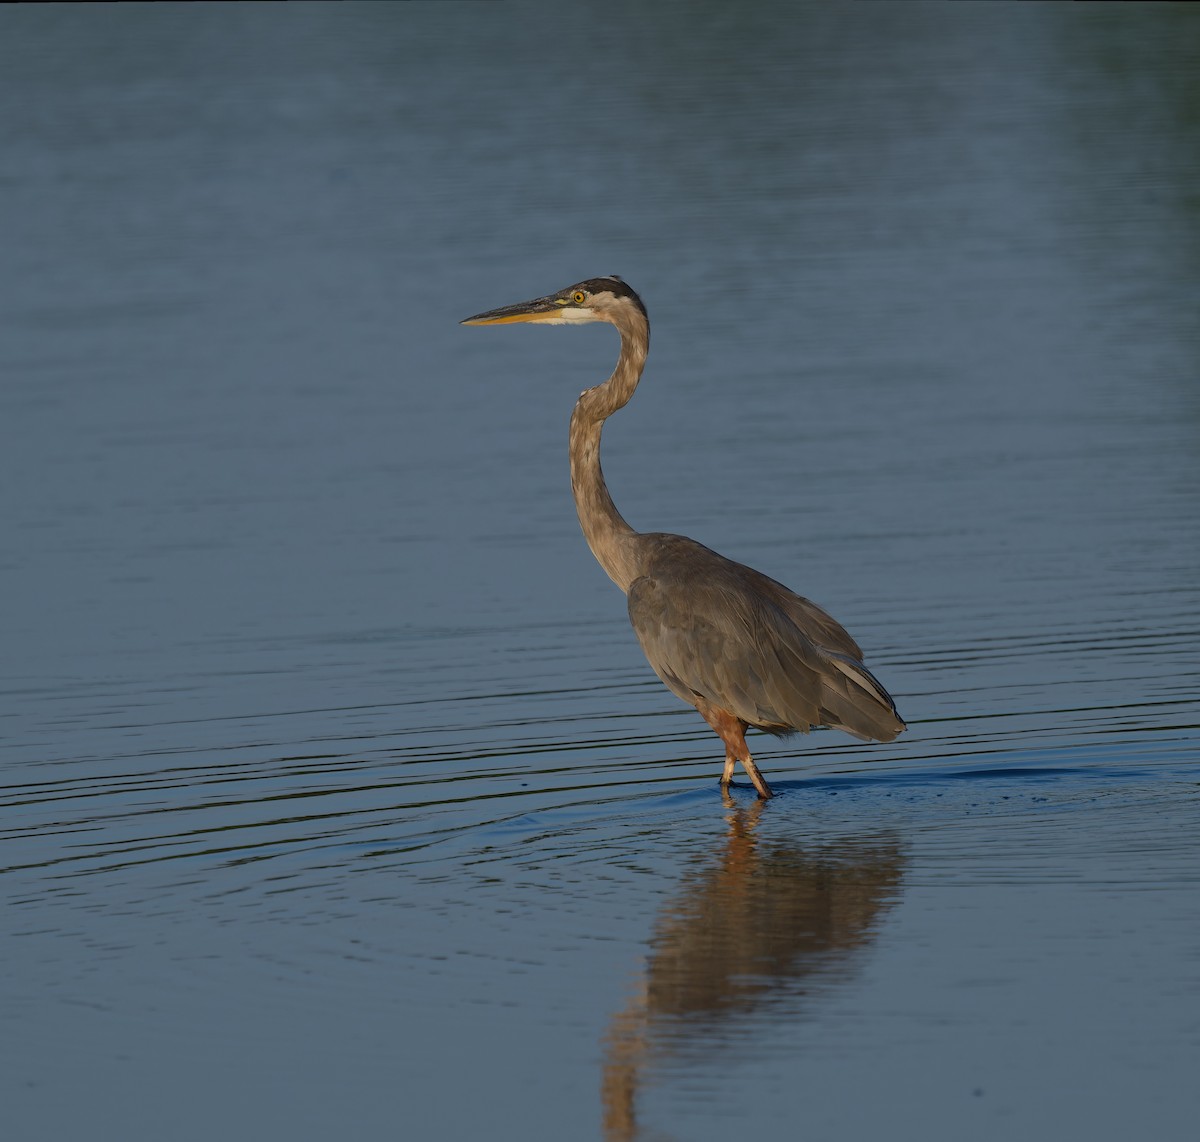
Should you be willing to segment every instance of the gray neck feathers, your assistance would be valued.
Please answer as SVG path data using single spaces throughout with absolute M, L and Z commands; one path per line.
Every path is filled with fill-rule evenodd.
M 570 422 L 569 450 L 572 487 L 579 519 L 585 538 L 594 556 L 612 580 L 626 593 L 638 573 L 636 551 L 637 535 L 617 510 L 605 483 L 600 461 L 600 443 L 604 421 L 629 401 L 638 385 L 648 350 L 649 331 L 647 321 L 638 313 L 632 313 L 616 325 L 621 334 L 621 352 L 613 373 L 605 383 L 585 391 L 576 403 Z

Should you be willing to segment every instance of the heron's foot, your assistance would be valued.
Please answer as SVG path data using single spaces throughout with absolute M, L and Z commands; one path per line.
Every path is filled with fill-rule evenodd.
M 773 792 L 748 753 L 742 760 L 742 764 L 754 785 L 760 798 L 764 800 L 769 799 L 773 796 Z
M 743 766 L 758 792 L 760 799 L 765 800 L 775 795 L 748 753 L 741 761 Z M 733 782 L 734 769 L 738 759 L 731 756 L 727 756 L 723 773 L 720 782 L 721 789 L 723 796 L 728 797 L 730 788 Z

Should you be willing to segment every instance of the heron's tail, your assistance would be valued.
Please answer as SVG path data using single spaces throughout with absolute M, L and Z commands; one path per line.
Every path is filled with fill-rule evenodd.
M 821 711 L 824 722 L 862 740 L 892 741 L 906 728 L 889 693 L 862 663 L 847 655 L 831 651 L 825 651 L 833 670 L 823 673 Z

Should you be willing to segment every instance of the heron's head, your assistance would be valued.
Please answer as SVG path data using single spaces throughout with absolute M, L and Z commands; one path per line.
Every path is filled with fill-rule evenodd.
M 624 329 L 647 323 L 646 309 L 638 296 L 620 277 L 612 276 L 585 280 L 553 294 L 478 314 L 460 322 L 467 325 L 488 325 L 522 322 L 536 322 L 550 324 L 577 324 L 591 322 L 608 322 Z

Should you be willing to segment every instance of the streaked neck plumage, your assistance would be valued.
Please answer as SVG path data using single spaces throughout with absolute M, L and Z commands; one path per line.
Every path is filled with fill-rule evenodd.
M 572 488 L 580 523 L 586 540 L 594 556 L 612 580 L 626 593 L 638 573 L 636 533 L 618 512 L 605 483 L 600 461 L 601 433 L 605 420 L 630 400 L 639 382 L 648 351 L 649 325 L 644 315 L 631 306 L 606 318 L 616 326 L 621 336 L 621 351 L 613 373 L 607 381 L 582 393 L 575 406 L 570 423 L 569 451 Z

